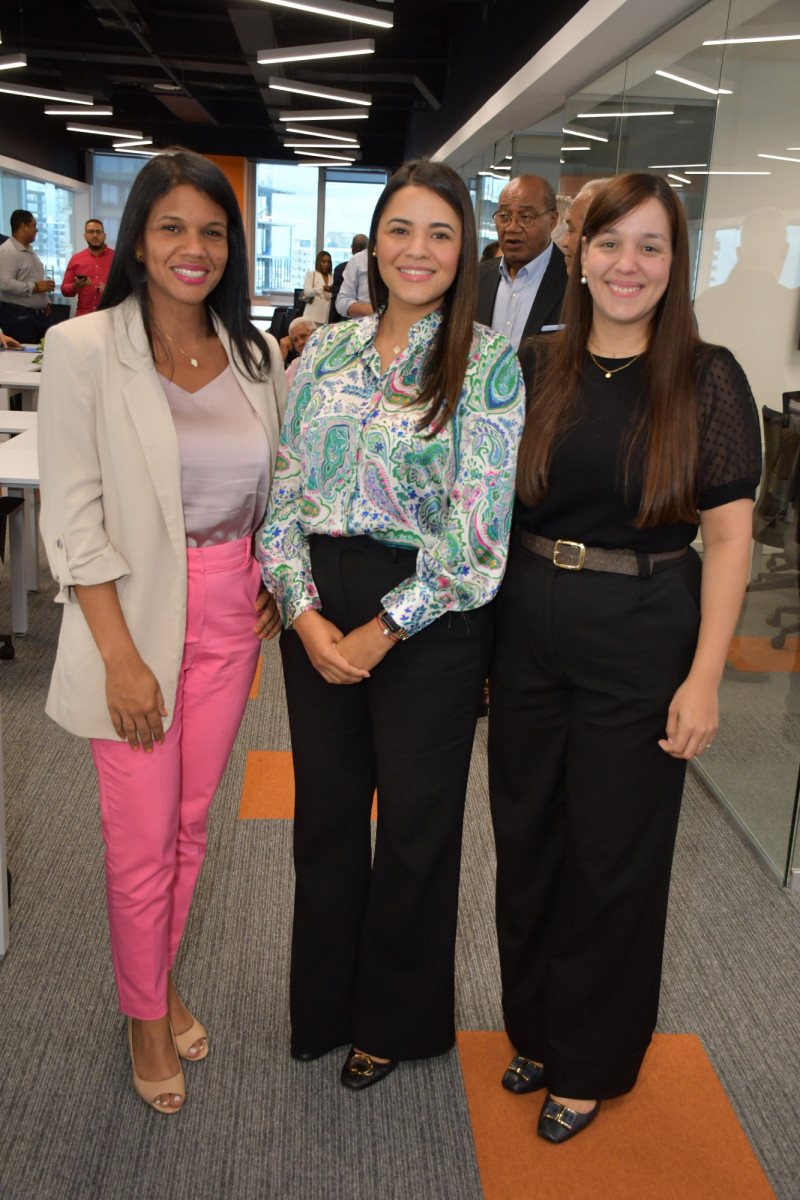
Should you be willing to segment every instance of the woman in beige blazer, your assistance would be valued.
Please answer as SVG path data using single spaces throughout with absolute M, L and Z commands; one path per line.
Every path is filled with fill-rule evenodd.
M 273 636 L 279 626 L 272 598 L 260 586 L 251 540 L 262 519 L 277 451 L 286 391 L 279 346 L 250 325 L 244 229 L 235 195 L 219 169 L 201 156 L 182 151 L 155 157 L 140 171 L 123 214 L 114 261 L 100 311 L 49 331 L 40 390 L 41 529 L 64 615 L 46 712 L 68 731 L 90 739 L 99 782 L 112 952 L 121 1010 L 127 1014 L 134 1081 L 138 1094 L 160 1112 L 178 1112 L 186 1087 L 177 1055 L 189 1061 L 206 1057 L 209 1038 L 174 989 L 172 967 L 205 851 L 207 812 L 229 756 L 251 685 L 261 638 Z

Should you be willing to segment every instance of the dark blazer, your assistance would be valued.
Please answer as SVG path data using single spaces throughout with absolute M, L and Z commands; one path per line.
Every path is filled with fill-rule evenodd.
M 523 331 L 523 339 L 541 332 L 542 326 L 558 324 L 567 281 L 567 274 L 563 252 L 554 244 L 551 259 L 539 286 Z M 500 260 L 496 258 L 479 265 L 477 322 L 491 327 L 494 304 L 500 281 Z
M 336 323 L 345 319 L 340 316 L 336 308 L 335 302 L 340 290 L 343 280 L 343 275 L 349 259 L 336 266 L 333 273 L 333 277 L 330 306 L 330 311 L 328 323 Z

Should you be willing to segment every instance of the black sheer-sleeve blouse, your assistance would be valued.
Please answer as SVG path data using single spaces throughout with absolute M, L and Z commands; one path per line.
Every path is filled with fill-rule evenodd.
M 681 522 L 637 530 L 633 525 L 639 506 L 644 447 L 634 454 L 627 495 L 624 480 L 624 452 L 630 427 L 644 402 L 645 356 L 607 377 L 587 354 L 575 420 L 554 450 L 545 499 L 532 508 L 517 502 L 514 521 L 522 528 L 552 539 L 565 539 L 603 548 L 627 548 L 650 553 L 679 549 L 695 539 L 699 523 Z M 733 355 L 723 347 L 701 348 L 697 390 L 699 456 L 696 501 L 699 512 L 742 498 L 754 498 L 761 472 L 761 441 L 756 408 L 746 377 Z M 537 344 L 532 340 L 522 343 L 519 354 L 529 398 L 535 382 Z M 610 370 L 619 366 L 619 360 L 596 359 Z

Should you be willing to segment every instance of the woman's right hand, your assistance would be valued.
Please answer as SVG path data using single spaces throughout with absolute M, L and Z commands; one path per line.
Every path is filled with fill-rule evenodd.
M 159 684 L 153 672 L 137 653 L 106 666 L 106 699 L 112 722 L 119 737 L 127 740 L 132 750 L 138 750 L 140 742 L 146 754 L 151 753 L 154 741 L 161 745 L 164 738 L 162 719 L 167 713 Z
M 370 676 L 368 671 L 354 666 L 339 652 L 338 645 L 343 639 L 343 634 L 334 624 L 326 619 L 316 610 L 307 610 L 295 619 L 293 626 L 301 640 L 311 663 L 327 682 L 339 685 L 349 685 L 358 683 Z

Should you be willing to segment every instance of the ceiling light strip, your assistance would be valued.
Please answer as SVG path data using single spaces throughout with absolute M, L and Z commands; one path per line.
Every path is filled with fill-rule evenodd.
M 351 163 L 355 161 L 354 157 L 336 155 L 307 150 L 296 150 L 295 154 L 318 159 L 324 159 L 332 161 Z
M 274 65 L 290 62 L 298 62 L 372 54 L 375 50 L 375 40 L 367 38 L 348 41 L 326 43 L 261 50 L 257 52 L 257 62 L 262 65 Z
M 320 128 L 313 126 L 309 127 L 305 127 L 300 124 L 287 125 L 285 132 L 293 134 L 324 138 L 336 142 L 354 143 L 357 139 L 351 134 Z
M 668 178 L 679 181 L 682 184 L 691 184 L 692 180 L 688 178 L 678 175 L 672 173 L 668 173 Z
M 63 101 L 90 107 L 94 105 L 94 98 L 84 93 L 76 93 L 64 92 L 45 88 L 29 87 L 14 83 L 0 83 L 0 92 L 8 94 L 18 95 L 28 98 L 59 102 Z
M 122 149 L 128 147 L 152 145 L 153 139 L 151 138 L 142 138 L 140 139 L 130 139 L 112 144 L 112 149 Z
M 674 110 L 642 110 L 640 111 L 623 111 L 592 113 L 581 113 L 577 114 L 578 119 L 594 119 L 617 118 L 639 117 L 674 116 Z
M 800 163 L 800 159 L 796 158 L 778 155 L 762 153 L 760 153 L 756 156 L 763 158 L 789 162 Z
M 79 116 L 83 117 L 108 116 L 113 116 L 113 109 L 110 107 L 98 107 L 89 109 L 81 108 L 72 109 L 68 108 L 44 109 L 45 115 L 65 117 Z
M 659 76 L 672 80 L 713 95 L 732 95 L 733 93 L 727 89 L 719 89 L 704 85 L 674 74 L 658 69 L 654 73 Z
M 605 135 L 601 135 L 583 130 L 577 130 L 566 127 L 562 127 L 562 132 L 565 134 L 582 138 L 587 138 L 594 141 L 598 141 L 606 144 L 610 139 Z
M 309 110 L 298 111 L 287 110 L 279 113 L 279 120 L 283 123 L 291 123 L 299 119 L 304 122 L 311 121 L 366 119 L 369 115 L 369 110 L 365 108 L 348 110 L 339 109 Z
M 670 170 L 672 169 L 685 170 L 689 168 L 699 168 L 706 167 L 707 163 L 699 163 L 689 164 L 681 163 L 679 164 L 652 164 L 646 169 L 653 170 Z
M 787 35 L 761 36 L 717 39 L 707 40 L 702 43 L 704 46 L 738 44 L 746 44 L 768 42 L 779 42 L 800 40 L 800 34 L 791 34 Z
M 356 23 L 369 25 L 389 29 L 393 28 L 393 16 L 390 12 L 339 0 L 262 0 L 262 2 L 277 6 L 340 19 Z
M 360 143 L 355 140 L 351 142 L 345 142 L 338 144 L 321 142 L 305 141 L 294 142 L 292 141 L 283 141 L 283 147 L 289 149 L 325 149 L 332 153 L 336 150 L 356 150 L 361 149 Z
M 341 89 L 313 84 L 277 77 L 270 77 L 268 85 L 270 89 L 320 99 L 360 106 L 369 106 L 373 103 L 371 95 L 346 91 Z
M 103 126 L 83 125 L 67 123 L 67 131 L 91 134 L 95 134 L 117 138 L 130 139 L 141 139 L 145 136 L 142 131 L 126 130 Z
M 771 175 L 771 171 L 735 171 L 713 170 L 691 170 L 686 173 L 691 175 L 710 176 L 764 176 Z
M 27 67 L 27 57 L 23 54 L 14 54 L 0 57 L 0 70 Z

